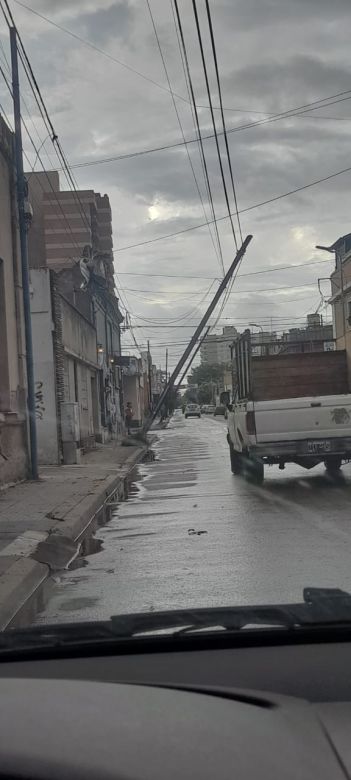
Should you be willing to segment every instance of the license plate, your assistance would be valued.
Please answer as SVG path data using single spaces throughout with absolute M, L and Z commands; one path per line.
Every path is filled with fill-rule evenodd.
M 332 448 L 331 441 L 329 440 L 316 440 L 312 441 L 307 441 L 307 450 L 309 454 L 316 454 L 330 452 Z

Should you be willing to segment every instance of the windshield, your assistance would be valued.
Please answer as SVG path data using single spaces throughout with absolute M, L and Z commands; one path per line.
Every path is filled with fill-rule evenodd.
M 103 619 L 128 613 L 303 603 L 303 588 L 351 590 L 350 522 L 351 470 L 351 227 L 349 211 L 350 46 L 351 4 L 279 0 L 192 0 L 58 3 L 35 0 L 30 4 L 4 1 L 0 38 L 0 629 Z

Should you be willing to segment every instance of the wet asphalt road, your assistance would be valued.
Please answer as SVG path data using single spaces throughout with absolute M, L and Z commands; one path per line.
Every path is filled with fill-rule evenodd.
M 253 486 L 230 471 L 225 421 L 218 418 L 203 418 L 172 423 L 160 433 L 155 449 L 156 461 L 139 466 L 128 500 L 120 505 L 108 525 L 97 532 L 99 551 L 80 562 L 80 567 L 64 573 L 55 585 L 45 612 L 38 617 L 39 622 L 100 619 L 118 613 L 204 606 L 268 603 L 302 600 L 303 586 L 338 587 L 351 591 L 351 464 L 343 467 L 343 477 L 337 483 L 331 482 L 322 465 L 309 472 L 291 464 L 282 472 L 276 467 L 267 468 L 263 487 Z

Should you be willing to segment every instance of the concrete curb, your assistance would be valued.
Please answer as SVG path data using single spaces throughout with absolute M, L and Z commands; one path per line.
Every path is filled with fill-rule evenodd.
M 127 481 L 133 469 L 149 451 L 150 445 L 145 445 L 136 448 L 121 466 L 116 474 L 109 474 L 93 492 L 89 494 L 70 512 L 60 519 L 55 515 L 54 521 L 48 533 L 44 533 L 28 554 L 3 556 L 1 560 L 0 581 L 0 630 L 27 625 L 38 611 L 43 608 L 48 590 L 49 581 L 52 571 L 68 568 L 70 564 L 80 553 L 85 540 L 91 536 L 98 526 L 108 522 L 108 504 L 116 505 L 126 494 Z

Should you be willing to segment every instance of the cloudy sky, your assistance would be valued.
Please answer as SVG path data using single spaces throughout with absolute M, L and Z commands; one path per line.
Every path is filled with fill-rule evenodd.
M 32 9 L 101 50 L 91 48 L 14 1 L 9 2 L 57 132 L 71 165 L 85 163 L 74 170 L 79 187 L 109 194 L 113 213 L 116 283 L 122 303 L 131 314 L 136 340 L 143 349 L 149 337 L 155 363 L 164 366 L 165 350 L 169 345 L 170 365 L 174 366 L 223 273 L 215 250 L 213 226 L 197 227 L 211 217 L 197 143 L 185 145 L 103 163 L 98 161 L 179 143 L 196 136 L 179 50 L 170 0 L 149 0 L 178 113 L 178 121 L 146 0 L 123 1 L 93 0 L 28 0 Z M 216 331 L 231 323 L 242 329 L 251 321 L 280 332 L 300 322 L 320 304 L 317 277 L 329 277 L 333 258 L 314 249 L 316 243 L 329 244 L 349 230 L 351 172 L 257 208 L 253 206 L 351 166 L 351 57 L 350 50 L 351 0 L 210 0 L 226 120 L 230 150 L 243 235 L 254 234 Z M 213 131 L 191 0 L 178 0 L 202 132 L 210 136 Z M 227 211 L 214 138 L 203 142 L 217 217 L 226 217 Z M 26 81 L 22 76 L 23 112 L 37 145 L 45 140 L 45 131 Z M 204 0 L 197 1 L 213 103 L 219 106 Z M 226 270 L 236 249 L 228 218 L 217 223 Z M 320 100 L 319 107 L 297 116 L 267 122 L 270 116 Z M 58 164 L 48 139 L 39 152 L 47 168 Z M 4 54 L 8 55 L 7 26 L 2 22 L 0 60 L 6 70 Z M 10 98 L 0 76 L 0 102 L 11 117 Z M 220 143 L 232 212 L 234 207 L 222 135 Z M 33 164 L 35 155 L 25 134 L 23 143 Z M 130 332 L 124 338 L 126 350 L 133 343 Z M 328 280 L 320 283 L 326 298 L 329 292 Z M 215 110 L 217 129 L 221 130 L 220 112 Z M 163 237 L 189 228 L 195 228 L 170 238 Z M 205 218 L 197 187 L 204 201 Z

